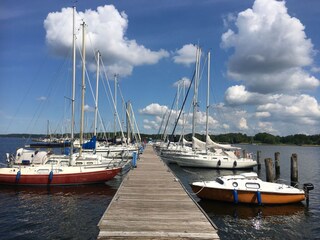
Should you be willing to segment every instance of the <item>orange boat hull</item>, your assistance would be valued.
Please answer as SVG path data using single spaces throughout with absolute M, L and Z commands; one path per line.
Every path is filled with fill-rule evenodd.
M 214 200 L 228 202 L 235 202 L 234 198 L 234 194 L 232 190 L 217 189 L 213 188 L 209 188 L 196 186 L 191 185 L 193 191 L 196 193 L 199 198 L 204 199 Z M 301 202 L 306 198 L 304 193 L 299 194 L 271 193 L 261 192 L 261 204 L 284 204 Z M 238 190 L 237 193 L 239 203 L 245 203 L 258 204 L 258 197 L 256 191 L 244 191 Z

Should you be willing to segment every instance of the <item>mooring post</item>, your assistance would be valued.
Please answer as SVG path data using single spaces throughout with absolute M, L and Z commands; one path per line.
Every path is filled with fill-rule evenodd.
M 266 176 L 266 181 L 268 182 L 272 182 L 274 181 L 273 170 L 273 162 L 271 158 L 266 158 L 265 160 Z
M 275 152 L 275 171 L 276 179 L 278 179 L 280 175 L 280 152 Z
M 257 163 L 258 171 L 262 170 L 261 169 L 261 165 L 260 161 L 261 151 L 257 151 Z
M 293 153 L 291 157 L 291 185 L 294 186 L 297 184 L 298 180 L 298 161 L 297 154 L 295 153 Z

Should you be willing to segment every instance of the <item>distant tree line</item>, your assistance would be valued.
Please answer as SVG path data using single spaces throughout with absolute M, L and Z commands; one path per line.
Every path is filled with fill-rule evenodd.
M 220 143 L 224 143 L 237 144 L 242 143 L 253 144 L 251 143 L 260 144 L 279 144 L 302 145 L 320 145 L 320 134 L 314 135 L 297 134 L 285 136 L 281 137 L 282 136 L 275 136 L 271 134 L 265 132 L 263 133 L 259 133 L 253 136 L 249 136 L 245 134 L 239 133 L 231 133 L 215 135 L 210 135 L 212 140 Z M 1 134 L 0 137 L 37 138 L 41 137 L 45 137 L 45 135 L 37 134 Z M 161 139 L 161 136 L 157 134 L 140 134 L 143 141 L 148 141 L 152 140 Z M 197 134 L 196 133 L 196 137 L 201 140 L 205 142 L 205 135 Z M 171 141 L 178 141 L 181 135 L 175 135 L 173 139 L 169 136 Z M 191 133 L 184 136 L 186 140 L 191 141 L 192 137 Z
M 320 134 L 314 135 L 297 134 L 286 136 L 275 136 L 271 134 L 265 132 L 263 133 L 259 133 L 253 136 L 249 136 L 245 134 L 239 133 L 231 133 L 215 135 L 210 135 L 211 139 L 214 141 L 221 143 L 240 144 L 240 143 L 253 144 L 251 143 L 258 144 L 277 144 L 300 145 L 320 145 Z M 147 135 L 143 134 L 143 139 L 158 139 L 161 137 L 158 135 Z M 197 138 L 205 142 L 205 135 L 196 134 Z M 185 135 L 185 140 L 191 141 L 191 134 Z M 172 139 L 170 136 L 170 140 L 177 141 L 181 136 L 177 135 Z

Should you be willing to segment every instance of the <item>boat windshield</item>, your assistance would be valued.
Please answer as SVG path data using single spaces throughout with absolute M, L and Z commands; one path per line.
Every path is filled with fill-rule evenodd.
M 223 185 L 224 183 L 224 181 L 220 178 L 216 178 L 216 182 L 218 182 L 218 183 Z

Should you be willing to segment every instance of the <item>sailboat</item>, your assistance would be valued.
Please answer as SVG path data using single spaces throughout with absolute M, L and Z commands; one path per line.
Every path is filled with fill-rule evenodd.
M 80 151 L 77 156 L 73 154 L 74 124 L 74 112 L 75 80 L 75 33 L 74 29 L 75 17 L 75 9 L 74 7 L 73 18 L 73 84 L 72 97 L 71 150 L 70 156 L 64 156 L 60 155 L 52 156 L 44 156 L 41 152 L 43 164 L 31 164 L 25 163 L 21 160 L 21 165 L 14 164 L 12 167 L 0 168 L 0 184 L 17 185 L 62 185 L 85 184 L 89 184 L 108 181 L 116 176 L 121 171 L 122 167 L 118 166 L 115 167 L 111 164 L 95 164 L 98 159 L 95 155 L 90 153 L 82 154 L 84 107 L 85 58 L 85 23 L 82 24 L 83 29 L 82 52 L 82 95 L 80 137 Z M 38 153 L 34 152 L 30 157 L 34 158 Z M 87 163 L 86 165 L 78 164 L 85 162 Z
M 97 141 L 97 127 L 98 105 L 98 96 L 99 76 L 100 70 L 99 72 L 100 58 L 102 62 L 102 59 L 100 54 L 98 50 L 97 57 L 96 90 L 95 101 L 94 132 L 94 136 L 87 142 L 82 145 L 82 153 L 93 153 L 100 157 L 104 161 L 113 160 L 113 162 L 126 161 L 130 158 L 132 158 L 134 152 L 137 153 L 141 150 L 140 146 L 136 143 L 137 144 L 130 144 L 130 134 L 128 129 L 127 138 L 125 138 L 122 126 L 121 125 L 117 109 L 116 101 L 117 85 L 117 74 L 115 77 L 114 98 L 109 88 L 114 109 L 114 135 L 116 139 L 116 125 L 117 119 L 120 129 L 122 135 L 120 140 L 121 144 L 119 145 L 115 144 L 111 144 L 107 141 Z M 127 121 L 127 129 L 131 128 L 133 129 L 130 116 L 131 108 L 131 104 L 127 103 L 126 111 Z M 140 134 L 139 133 L 137 142 L 141 142 Z M 121 96 L 123 98 L 122 93 Z
M 197 94 L 199 81 L 200 77 L 199 72 L 201 49 L 198 48 L 196 60 L 196 70 L 194 86 L 193 112 L 192 131 L 192 147 L 178 146 L 176 150 L 164 150 L 161 155 L 164 158 L 181 166 L 186 167 L 220 168 L 225 169 L 250 169 L 257 165 L 257 162 L 253 159 L 253 155 L 245 153 L 244 151 L 242 156 L 240 155 L 241 149 L 227 144 L 222 144 L 216 143 L 210 139 L 208 132 L 209 101 L 210 77 L 210 51 L 208 54 L 208 76 L 207 97 L 206 120 L 206 142 L 201 141 L 195 137 L 195 118 L 197 110 Z

